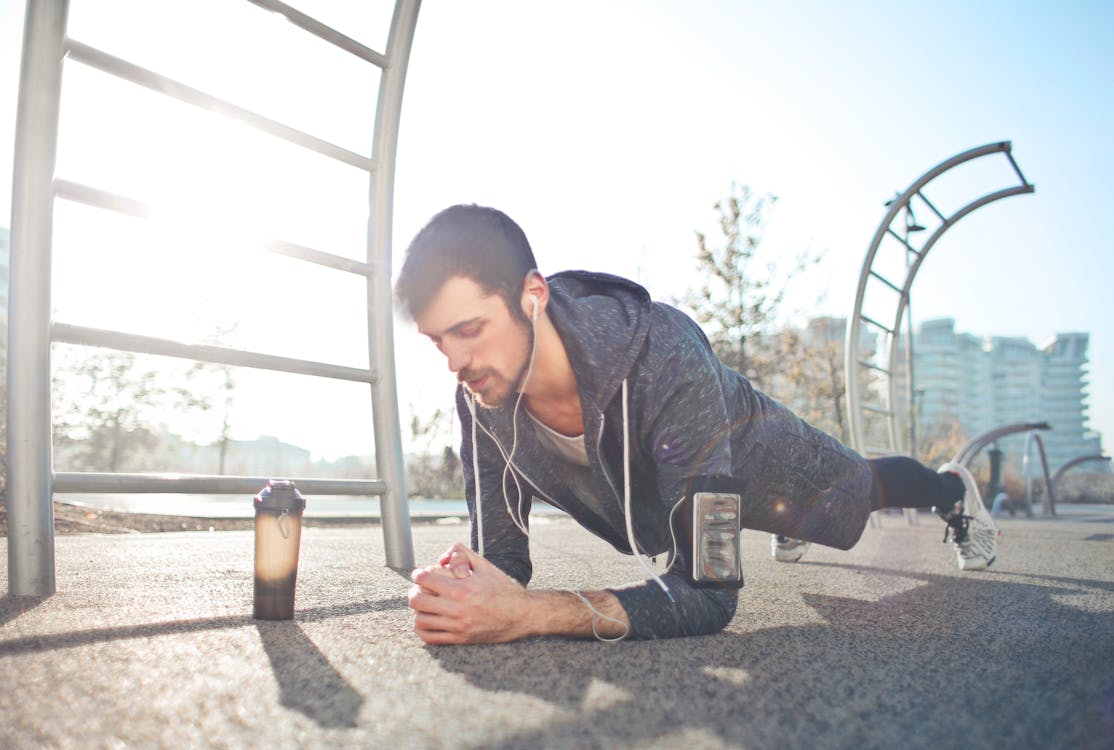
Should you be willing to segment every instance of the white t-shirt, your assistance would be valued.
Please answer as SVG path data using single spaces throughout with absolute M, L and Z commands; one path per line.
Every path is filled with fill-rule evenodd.
M 538 428 L 537 433 L 542 442 L 552 449 L 560 456 L 571 463 L 583 467 L 588 467 L 588 458 L 585 443 L 585 438 L 583 434 L 572 437 L 561 434 L 541 422 L 531 414 L 529 415 Z

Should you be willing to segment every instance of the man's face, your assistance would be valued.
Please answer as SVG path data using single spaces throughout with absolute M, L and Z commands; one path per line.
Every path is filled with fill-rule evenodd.
M 428 337 L 446 357 L 449 368 L 482 406 L 492 408 L 505 403 L 515 392 L 528 365 L 533 333 L 529 325 L 519 317 L 512 315 L 503 298 L 496 294 L 488 294 L 473 280 L 463 277 L 453 277 L 444 284 L 427 308 L 415 319 L 420 332 Z

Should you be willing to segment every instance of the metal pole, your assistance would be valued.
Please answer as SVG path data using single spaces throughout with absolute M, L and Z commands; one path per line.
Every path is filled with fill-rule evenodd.
M 375 169 L 371 184 L 371 208 L 368 238 L 368 262 L 374 269 L 368 280 L 369 344 L 372 367 L 380 373 L 379 380 L 371 385 L 374 435 L 378 476 L 386 483 L 387 491 L 380 499 L 387 566 L 398 569 L 413 568 L 414 562 L 402 452 L 394 352 L 391 229 L 395 164 L 402 98 L 409 55 L 420 4 L 419 0 L 397 0 L 386 53 L 391 65 L 382 73 L 376 117 L 373 159 Z
M 55 166 L 64 39 L 68 9 L 68 0 L 45 2 L 28 1 L 26 10 L 13 171 L 9 314 L 8 401 L 8 535 L 9 595 L 46 597 L 55 593 L 51 448 L 50 373 L 51 256 L 53 211 L 53 179 Z
M 914 361 L 913 340 L 914 334 L 911 307 L 911 288 L 905 301 L 906 331 L 906 391 L 908 419 L 908 437 L 909 441 L 908 452 L 911 457 L 917 458 L 916 429 L 916 419 L 914 399 L 915 390 L 914 385 Z M 911 266 L 909 252 L 906 251 L 906 267 L 908 273 Z M 909 232 L 907 228 L 905 235 L 907 244 Z
M 904 291 L 906 326 L 906 397 L 908 428 L 908 456 L 917 458 L 916 413 L 914 375 L 914 330 L 911 306 L 911 287 L 907 286 Z M 906 218 L 904 236 L 906 270 L 907 276 L 912 266 L 911 255 L 915 256 L 915 252 L 909 243 L 911 217 L 909 204 L 905 205 Z M 919 518 L 916 509 L 907 508 L 902 511 L 908 525 L 919 525 Z

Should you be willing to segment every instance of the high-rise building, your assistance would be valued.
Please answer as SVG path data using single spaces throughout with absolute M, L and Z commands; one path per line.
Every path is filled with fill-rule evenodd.
M 1059 333 L 1041 348 L 1022 337 L 980 337 L 955 331 L 954 319 L 924 321 L 914 337 L 914 386 L 917 399 L 917 428 L 920 435 L 941 434 L 957 422 L 969 438 L 1007 424 L 1030 421 L 1047 421 L 1053 429 L 1040 433 L 1051 471 L 1074 457 L 1101 453 L 1101 437 L 1087 428 L 1087 353 L 1089 341 L 1088 333 Z M 1018 469 L 1022 463 L 1026 437 L 1017 434 L 999 441 L 1008 465 Z M 1040 461 L 1034 450 L 1031 460 Z
M 1042 349 L 1047 359 L 1042 391 L 1042 413 L 1057 434 L 1064 436 L 1062 451 L 1054 456 L 1050 446 L 1049 458 L 1055 467 L 1072 458 L 1082 455 L 1101 453 L 1101 435 L 1087 428 L 1087 364 L 1089 336 L 1086 332 L 1056 334 Z

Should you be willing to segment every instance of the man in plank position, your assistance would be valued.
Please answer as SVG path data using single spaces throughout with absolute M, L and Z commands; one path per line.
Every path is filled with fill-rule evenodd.
M 611 275 L 573 270 L 543 278 L 522 228 L 499 210 L 463 204 L 439 212 L 411 242 L 396 287 L 398 299 L 423 333 L 439 348 L 459 382 L 456 397 L 462 428 L 461 456 L 471 523 L 471 545 L 455 544 L 434 565 L 415 570 L 409 599 L 418 635 L 428 643 L 505 642 L 533 635 L 657 638 L 710 633 L 722 629 L 734 616 L 741 576 L 727 571 L 721 581 L 694 562 L 693 536 L 702 530 L 685 526 L 697 490 L 711 488 L 738 498 L 734 526 L 774 533 L 773 553 L 778 560 L 798 560 L 810 541 L 847 550 L 858 541 L 871 511 L 886 507 L 935 508 L 949 526 L 960 569 L 984 569 L 996 557 L 997 533 L 967 469 L 949 463 L 938 473 L 905 456 L 867 460 L 756 389 L 743 376 L 720 363 L 699 326 L 679 310 L 653 300 L 639 284 Z M 669 571 L 632 585 L 586 592 L 526 589 L 532 570 L 528 546 L 528 514 L 534 497 L 555 506 L 624 553 L 671 556 Z

